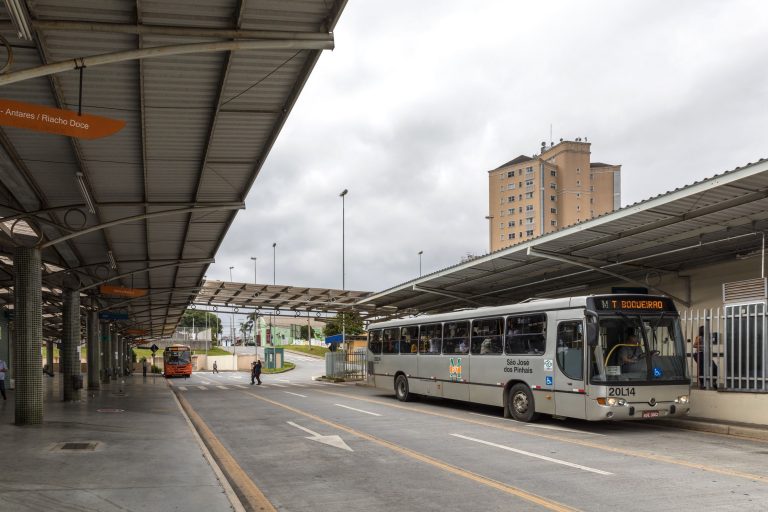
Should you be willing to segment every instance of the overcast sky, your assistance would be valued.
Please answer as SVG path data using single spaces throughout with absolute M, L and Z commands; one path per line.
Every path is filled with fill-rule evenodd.
M 208 278 L 229 280 L 229 265 L 236 281 L 253 281 L 253 256 L 258 257 L 258 282 L 272 283 L 273 242 L 277 242 L 277 284 L 342 288 L 342 190 L 346 188 L 346 289 L 379 291 L 418 277 L 420 249 L 424 275 L 457 263 L 466 253 L 483 254 L 488 251 L 488 171 L 521 154 L 535 154 L 553 126 L 553 140 L 587 137 L 592 144 L 592 160 L 622 165 L 622 205 L 627 205 L 768 156 L 768 43 L 768 1 L 539 1 L 350 0 L 335 31 L 336 49 L 322 55 L 245 203 L 208 273 Z

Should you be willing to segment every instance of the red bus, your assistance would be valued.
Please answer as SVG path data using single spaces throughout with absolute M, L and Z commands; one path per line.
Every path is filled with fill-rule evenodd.
M 190 377 L 192 372 L 192 368 L 191 351 L 189 346 L 176 344 L 165 348 L 163 353 L 164 369 L 164 374 L 166 378 L 179 376 Z

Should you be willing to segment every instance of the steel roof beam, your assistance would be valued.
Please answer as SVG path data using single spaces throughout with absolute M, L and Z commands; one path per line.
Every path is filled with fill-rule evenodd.
M 334 46 L 333 40 L 329 41 L 295 40 L 286 39 L 282 40 L 241 40 L 195 43 L 152 47 L 76 58 L 0 75 L 0 86 L 87 67 L 91 68 L 99 66 L 128 61 L 179 55 L 208 53 L 226 51 L 265 50 L 332 50 Z
M 185 208 L 173 210 L 165 210 L 158 212 L 146 213 L 100 224 L 86 228 L 39 245 L 43 249 L 47 248 L 67 240 L 81 236 L 90 233 L 103 230 L 107 228 L 123 224 L 151 218 L 180 214 L 201 212 L 217 210 L 229 210 L 244 209 L 245 205 L 242 203 L 235 206 L 213 206 Z
M 247 39 L 278 40 L 325 41 L 333 42 L 333 34 L 328 32 L 297 32 L 238 29 L 220 29 L 200 27 L 187 27 L 156 25 L 110 23 L 106 22 L 84 22 L 60 20 L 37 20 L 32 22 L 33 29 L 42 30 L 119 33 L 124 34 L 149 35 L 164 35 L 199 38 Z
M 681 303 L 687 307 L 690 307 L 690 300 L 683 299 L 661 289 L 651 286 L 647 284 L 614 272 L 601 268 L 580 260 L 566 257 L 561 255 L 538 249 L 532 247 L 528 247 L 527 252 L 528 255 L 558 261 L 576 266 L 580 266 L 615 278 L 637 286 L 646 287 L 668 296 L 673 299 Z
M 205 259 L 184 260 L 177 262 L 154 266 L 120 274 L 100 281 L 81 288 L 78 290 L 81 292 L 94 288 L 112 281 L 120 279 L 145 272 L 149 272 L 160 269 L 179 266 L 194 265 L 207 265 L 215 262 L 214 258 L 209 258 Z

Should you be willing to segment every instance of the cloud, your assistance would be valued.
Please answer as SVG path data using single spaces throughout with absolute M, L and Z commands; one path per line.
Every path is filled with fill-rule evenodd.
M 768 80 L 763 70 L 768 51 L 761 40 L 768 17 L 768 5 L 755 1 L 610 2 L 485 2 L 470 6 L 463 1 L 369 1 L 348 3 L 335 33 L 337 49 L 322 56 L 247 199 L 248 209 L 238 215 L 208 275 L 212 278 L 228 278 L 228 267 L 233 264 L 235 280 L 253 280 L 252 256 L 258 256 L 259 282 L 272 282 L 272 243 L 277 241 L 276 282 L 286 285 L 342 287 L 342 206 L 339 192 L 346 187 L 345 244 L 346 288 L 379 291 L 418 276 L 418 252 L 422 249 L 424 274 L 455 264 L 465 254 L 487 252 L 487 171 L 520 154 L 534 154 L 553 126 L 553 139 L 589 136 L 593 160 L 622 164 L 623 204 L 632 203 L 764 157 Z

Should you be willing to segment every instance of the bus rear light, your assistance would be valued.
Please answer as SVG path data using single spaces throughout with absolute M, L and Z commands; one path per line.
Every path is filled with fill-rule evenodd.
M 675 401 L 676 403 L 685 404 L 689 403 L 689 396 L 687 395 L 680 395 Z

